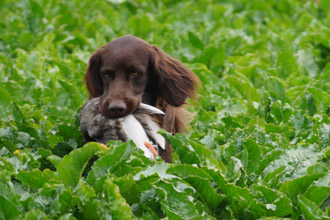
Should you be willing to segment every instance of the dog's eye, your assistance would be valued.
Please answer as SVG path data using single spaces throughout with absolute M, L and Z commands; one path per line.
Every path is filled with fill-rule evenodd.
M 110 73 L 105 73 L 104 76 L 106 78 L 110 78 L 112 74 Z
M 137 72 L 132 72 L 131 75 L 133 77 L 135 77 L 139 75 L 139 73 Z

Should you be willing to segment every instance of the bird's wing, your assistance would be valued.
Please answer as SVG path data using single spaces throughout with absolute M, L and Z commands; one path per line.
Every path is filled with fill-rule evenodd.
M 80 128 L 82 132 L 87 132 L 91 138 L 95 138 L 96 137 L 98 133 L 102 132 L 102 128 L 98 125 L 103 123 L 104 117 L 98 112 L 97 105 L 99 100 L 100 99 L 96 98 L 88 101 L 83 107 L 80 113 Z
M 127 136 L 127 138 L 133 141 L 139 149 L 143 150 L 146 157 L 153 159 L 154 157 L 151 151 L 145 145 L 145 141 L 150 142 L 148 137 L 144 129 L 137 119 L 131 114 L 121 118 L 120 118 L 123 128 Z
M 140 104 L 138 108 L 135 112 L 136 113 L 141 114 L 139 113 L 144 114 L 164 114 L 164 112 L 157 108 L 153 106 L 147 104 L 141 103 Z
M 138 114 L 134 113 L 135 118 L 139 121 L 147 135 L 153 140 L 164 150 L 166 145 L 166 143 L 165 138 L 161 135 L 157 133 L 160 129 L 159 125 L 148 115 L 144 114 Z
M 83 134 L 87 134 L 92 139 L 98 142 L 105 143 L 110 140 L 114 140 L 118 139 L 118 134 L 120 133 L 120 129 L 117 129 L 117 121 L 110 119 L 104 117 L 98 110 L 99 98 L 93 98 L 88 101 L 83 107 L 80 114 L 80 124 L 81 130 Z

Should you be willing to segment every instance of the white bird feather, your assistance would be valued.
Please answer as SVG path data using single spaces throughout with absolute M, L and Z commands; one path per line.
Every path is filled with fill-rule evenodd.
M 144 151 L 144 155 L 149 158 L 154 158 L 154 157 L 151 151 L 145 146 L 145 142 L 151 143 L 144 129 L 137 119 L 131 114 L 119 119 L 122 123 L 124 132 L 126 133 L 128 139 L 133 141 L 136 145 L 139 148 Z

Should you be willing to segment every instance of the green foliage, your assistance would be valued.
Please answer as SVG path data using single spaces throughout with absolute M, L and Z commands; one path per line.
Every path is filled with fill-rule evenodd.
M 63 220 L 88 219 L 330 219 L 330 177 L 329 173 L 330 141 L 330 42 L 330 0 L 310 1 L 286 0 L 221 1 L 211 0 L 176 1 L 86 0 L 81 1 L 53 0 L 1 0 L 0 40 L 0 219 L 58 219 Z M 160 159 L 155 162 L 148 159 L 132 143 L 108 142 L 108 150 L 96 143 L 83 144 L 79 128 L 79 110 L 88 97 L 83 78 L 90 55 L 97 49 L 112 39 L 129 34 L 137 36 L 161 48 L 172 56 L 184 62 L 200 78 L 201 83 L 198 101 L 190 100 L 189 111 L 195 112 L 189 133 L 172 136 L 164 131 L 160 132 L 174 148 L 173 164 L 167 164 Z

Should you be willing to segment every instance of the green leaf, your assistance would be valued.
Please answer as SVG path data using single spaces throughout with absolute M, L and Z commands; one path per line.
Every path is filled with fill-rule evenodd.
M 13 202 L 9 200 L 5 197 L 1 195 L 0 196 L 0 216 L 1 216 L 5 219 L 13 219 L 19 215 L 20 214 L 20 210 L 18 208 Z
M 314 181 L 319 179 L 325 175 L 326 174 L 312 174 L 310 175 L 306 175 L 298 178 L 292 179 L 287 181 L 282 184 L 279 190 L 282 192 L 283 192 L 288 195 L 289 198 L 295 203 L 297 203 L 297 198 L 298 194 L 304 194 L 307 189 L 313 182 Z
M 309 115 L 312 116 L 317 112 L 316 101 L 313 96 L 314 95 L 309 94 L 307 95 L 306 96 L 306 105 Z
M 89 185 L 93 186 L 97 180 L 98 179 L 102 177 L 107 173 L 109 172 L 110 168 L 119 163 L 121 161 L 119 160 L 124 160 L 128 158 L 132 152 L 134 148 L 136 148 L 132 142 L 125 143 L 117 142 L 110 142 L 109 147 L 114 149 L 107 154 L 102 157 L 93 164 L 89 173 L 86 180 Z
M 193 140 L 189 140 L 189 143 L 193 148 L 203 162 L 202 164 L 207 166 L 210 168 L 220 169 L 224 169 L 224 166 L 221 161 L 217 161 L 217 160 L 214 156 L 213 152 L 197 141 Z
M 120 194 L 124 197 L 128 204 L 139 203 L 140 196 L 137 183 L 134 180 L 132 175 L 128 175 L 124 176 L 115 180 L 115 184 L 117 184 L 120 190 Z
M 222 195 L 217 193 L 214 188 L 210 185 L 210 181 L 213 179 L 206 172 L 199 168 L 191 166 L 192 165 L 177 165 L 167 170 L 167 173 L 172 174 L 173 174 L 180 177 L 190 184 L 198 193 L 201 197 L 207 204 L 210 209 L 210 210 L 215 211 L 216 209 L 222 202 L 225 198 L 226 197 Z
M 330 125 L 328 124 L 323 123 L 321 127 L 320 128 L 321 138 L 322 144 L 324 147 L 329 145 L 330 144 L 329 139 L 330 141 Z
M 282 77 L 286 77 L 290 76 L 293 72 L 297 71 L 297 62 L 292 51 L 291 50 L 289 51 L 279 52 L 277 55 L 278 68 L 279 66 L 282 74 L 281 75 Z M 285 47 L 284 49 L 286 49 Z
M 258 165 L 257 169 L 253 171 L 256 175 L 260 175 L 270 164 L 282 154 L 282 151 L 278 149 L 274 149 L 266 153 L 262 158 L 258 164 Z
M 54 155 L 60 156 L 58 157 L 63 157 L 68 154 L 73 150 L 74 150 L 74 148 L 66 142 L 60 141 L 62 142 L 59 142 L 53 147 L 52 152 Z
M 167 182 L 161 181 L 163 182 L 159 182 L 155 188 L 157 193 L 161 199 L 161 203 L 162 207 L 165 211 L 168 217 L 172 219 L 196 219 L 194 218 L 203 219 L 214 219 L 210 216 L 202 215 L 199 213 L 198 206 L 196 206 L 187 192 L 185 192 L 182 185 L 180 190 L 179 186 L 176 187 L 171 184 Z
M 109 206 L 110 212 L 111 214 L 114 219 L 133 219 L 133 216 L 130 207 L 126 202 L 125 200 L 120 194 L 118 186 L 115 184 L 109 179 L 107 179 L 104 184 L 104 190 L 105 196 Z
M 286 172 L 289 173 L 288 178 L 290 179 L 298 177 L 300 177 L 306 173 L 308 167 L 314 164 L 317 160 L 321 158 L 321 153 L 317 151 L 316 146 L 314 145 L 308 145 L 303 147 L 301 146 L 291 149 L 287 149 L 283 152 L 279 158 L 273 161 L 272 166 L 268 166 L 264 171 L 267 175 L 267 173 L 272 172 L 281 167 L 285 167 Z
M 0 87 L 0 104 L 3 106 L 9 106 L 11 102 L 13 99 L 10 94 L 11 93 L 6 92 L 8 91 L 4 89 L 5 88 Z
M 63 79 L 62 79 L 58 81 L 60 84 L 65 90 L 67 94 L 71 99 L 73 103 L 73 106 L 76 108 L 82 105 L 83 101 L 81 94 L 78 88 L 73 84 Z
M 231 181 L 229 182 L 237 182 L 241 177 L 243 173 L 244 176 L 244 170 L 242 169 L 243 167 L 241 160 L 238 159 L 234 157 L 230 157 L 230 159 L 226 167 L 227 167 L 226 174 L 225 172 L 225 177 Z
M 194 72 L 198 75 L 202 82 L 205 82 L 206 84 L 213 83 L 217 83 L 212 81 L 212 77 L 214 80 L 214 73 L 218 74 L 221 69 L 220 69 L 224 63 L 223 63 L 226 57 L 226 52 L 223 47 L 219 45 L 217 48 L 216 48 L 212 46 L 206 46 L 200 56 L 197 60 L 198 63 L 202 63 L 206 65 L 207 65 L 207 67 L 203 66 L 201 66 L 201 68 L 205 69 L 203 70 L 208 72 L 209 74 L 210 75 L 206 76 L 204 74 L 196 72 L 197 71 L 193 69 Z M 213 71 L 211 72 L 206 68 L 208 67 L 211 70 Z
M 319 206 L 330 196 L 330 187 L 329 176 L 328 174 L 323 177 L 315 181 L 314 182 L 312 185 L 310 185 L 304 194 L 305 197 L 315 203 Z M 328 173 L 328 171 L 327 171 L 323 173 Z
M 85 205 L 84 205 L 82 209 L 77 218 L 78 219 L 90 219 L 101 220 L 109 218 L 110 214 L 108 206 L 106 202 L 102 200 L 96 199 L 92 199 Z
M 23 214 L 25 215 L 21 217 L 23 218 L 21 219 L 26 220 L 30 220 L 41 219 L 45 219 L 45 220 L 49 219 L 44 212 L 43 212 L 39 209 L 36 209 L 32 210 Z
M 96 195 L 95 190 L 88 185 L 83 181 L 79 181 L 79 182 L 73 192 L 76 197 L 77 195 L 80 199 L 80 201 L 78 201 L 84 205 L 86 205 L 91 199 L 95 198 Z
M 262 180 L 263 183 L 274 187 L 277 185 L 280 179 L 286 173 L 285 166 L 282 166 L 270 172 L 267 172 L 263 179 Z
M 13 99 L 9 92 L 5 89 L 0 86 L 0 105 L 1 109 L 0 116 L 3 117 L 7 115 L 10 111 L 11 101 L 12 103 Z
M 256 196 L 265 203 L 268 210 L 268 216 L 274 216 L 283 217 L 288 216 L 293 213 L 293 205 L 291 201 L 285 194 L 278 191 L 262 185 L 253 185 L 253 189 L 257 194 Z
M 80 200 L 79 200 L 78 196 L 74 194 L 71 190 L 64 190 L 63 192 L 58 195 L 58 201 L 60 208 L 60 213 L 63 213 L 72 212 L 77 205 L 82 201 Z
M 266 216 L 268 212 L 268 209 L 266 205 L 258 201 L 248 189 L 249 188 L 242 188 L 233 184 L 225 184 L 221 189 L 226 196 L 227 196 L 227 200 L 230 204 L 232 210 L 236 217 L 236 218 L 243 219 L 247 219 L 258 218 L 262 216 Z
M 316 64 L 312 53 L 310 52 L 312 51 L 303 50 L 299 50 L 297 53 L 297 63 L 304 67 L 308 72 L 308 73 L 312 79 L 313 78 L 316 77 L 318 70 L 318 68 Z
M 323 220 L 330 219 L 330 217 L 324 215 L 326 214 L 313 202 L 309 200 L 303 195 L 298 195 L 298 205 L 303 215 L 306 219 L 317 220 Z
M 237 74 L 237 76 L 229 75 L 225 76 L 224 79 L 225 81 L 230 83 L 233 87 L 233 88 L 237 90 L 241 96 L 249 102 L 252 103 L 253 101 L 258 102 L 260 101 L 260 96 L 257 90 L 253 86 L 251 82 L 245 76 L 241 74 Z
M 287 99 L 286 97 L 286 93 L 285 88 L 280 79 L 279 79 L 275 77 L 271 77 L 269 80 L 269 92 L 273 99 L 278 100 L 279 100 L 283 103 L 285 103 Z
M 61 213 L 61 212 L 65 210 L 66 211 L 71 210 L 79 201 L 72 196 L 72 191 L 64 186 L 63 184 L 45 184 L 44 186 L 37 191 L 29 205 L 35 209 L 39 209 L 45 213 L 51 215 L 57 215 Z
M 183 163 L 194 164 L 199 164 L 202 162 L 201 161 L 197 153 L 189 143 L 186 142 L 188 142 L 186 138 L 181 134 L 176 134 L 176 136 L 173 136 L 168 133 L 161 131 L 160 134 L 162 134 L 175 150 L 178 155 L 179 155 L 180 159 Z
M 58 179 L 62 181 L 65 185 L 69 186 L 74 187 L 78 184 L 79 179 L 80 179 L 85 167 L 89 161 L 95 153 L 103 148 L 99 143 L 94 143 L 92 142 L 85 145 L 81 148 L 77 149 L 73 151 L 68 155 L 65 156 L 56 166 L 57 171 L 56 175 Z
M 44 13 L 42 7 L 36 2 L 32 0 L 29 0 L 29 1 L 31 8 L 32 11 L 35 16 L 38 16 L 43 17 L 44 15 Z
M 187 177 L 183 179 L 190 184 L 198 193 L 201 197 L 203 202 L 205 202 L 211 211 L 212 209 L 213 213 L 221 204 L 225 199 L 227 197 L 216 192 L 216 190 L 211 186 L 210 185 L 209 179 L 199 177 L 195 176 L 190 176 L 192 177 Z
M 308 188 L 304 194 L 304 196 L 319 206 L 330 196 L 330 186 L 325 187 L 324 185 L 323 187 L 319 186 L 312 185 L 308 187 Z
M 261 146 L 260 146 L 254 141 L 250 139 L 248 139 L 243 143 L 243 154 L 245 155 L 242 160 L 242 163 L 245 168 L 246 169 L 248 174 L 251 174 L 257 167 L 259 163 L 262 158 Z M 247 153 L 244 154 L 244 151 L 245 152 Z
M 19 171 L 19 172 L 16 177 L 23 183 L 31 187 L 36 189 L 40 188 L 47 182 L 51 179 L 55 177 L 54 176 L 53 172 L 48 169 L 46 169 L 43 171 L 37 170 L 39 169 L 35 169 L 31 171 L 25 171 L 23 170 Z
M 57 220 L 76 220 L 76 218 L 71 215 L 73 214 L 66 214 L 62 216 Z
M 48 156 L 47 159 L 49 161 L 53 164 L 52 165 L 56 167 L 58 163 L 59 164 L 61 162 L 62 158 L 59 158 L 61 157 L 54 155 L 50 155 L 52 156 Z
M 204 46 L 204 43 L 199 39 L 197 35 L 192 32 L 188 32 L 188 34 L 189 40 L 193 47 L 195 47 L 201 50 L 203 50 Z
M 170 179 L 175 178 L 175 176 L 167 173 L 169 166 L 170 165 L 162 163 L 160 164 L 158 163 L 138 173 L 134 176 L 134 180 L 140 180 L 145 177 L 154 176 L 156 173 L 160 178 L 161 179 Z
M 56 135 L 64 137 L 62 138 L 69 143 L 71 143 L 72 147 L 76 147 L 76 145 L 82 146 L 82 140 L 81 133 L 78 128 L 74 126 L 70 126 L 66 124 L 59 124 L 58 127 L 58 131 L 56 134 Z M 73 143 L 77 142 L 76 143 L 76 144 Z
M 25 117 L 22 112 L 18 105 L 14 102 L 12 102 L 12 107 L 13 115 L 15 120 L 16 126 L 20 129 L 26 128 L 25 127 Z

